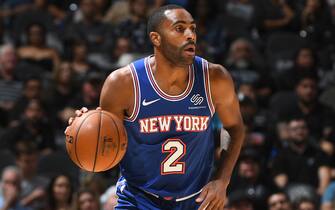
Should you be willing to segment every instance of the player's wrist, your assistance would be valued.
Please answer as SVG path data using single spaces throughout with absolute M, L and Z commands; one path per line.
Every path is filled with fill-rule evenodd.
M 216 185 L 220 185 L 220 187 L 222 187 L 227 188 L 229 184 L 230 180 L 228 180 L 225 178 L 219 178 L 215 180 L 212 181 L 214 181 Z

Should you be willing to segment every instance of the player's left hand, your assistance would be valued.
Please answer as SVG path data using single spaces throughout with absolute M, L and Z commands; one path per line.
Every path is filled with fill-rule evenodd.
M 203 189 L 201 193 L 197 199 L 196 198 L 196 202 L 201 203 L 202 201 L 202 203 L 199 208 L 199 210 L 223 210 L 226 198 L 226 191 L 227 185 L 221 180 L 215 180 L 210 182 L 209 182 Z

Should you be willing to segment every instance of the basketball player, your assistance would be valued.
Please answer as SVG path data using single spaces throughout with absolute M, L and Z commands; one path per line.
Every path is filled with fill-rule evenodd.
M 190 13 L 181 7 L 174 5 L 169 5 L 160 8 L 151 15 L 148 22 L 148 33 L 154 48 L 154 54 L 115 71 L 108 76 L 101 92 L 100 105 L 102 109 L 113 113 L 123 120 L 128 136 L 128 146 L 126 154 L 120 164 L 122 176 L 117 184 L 118 204 L 116 209 L 141 209 L 145 210 L 166 209 L 223 209 L 226 196 L 226 189 L 229 182 L 233 168 L 238 157 L 244 136 L 243 125 L 232 79 L 226 70 L 220 65 L 210 63 L 199 57 L 195 56 L 196 46 L 196 24 Z M 231 142 L 228 150 L 219 167 L 219 172 L 213 180 L 209 182 L 213 168 L 214 146 L 213 134 L 210 127 L 215 111 L 231 136 Z M 78 116 L 87 111 L 86 107 L 76 111 Z

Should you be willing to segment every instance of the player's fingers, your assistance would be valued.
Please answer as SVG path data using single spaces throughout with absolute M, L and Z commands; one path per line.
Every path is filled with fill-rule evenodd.
M 76 110 L 75 113 L 77 117 L 79 117 L 84 113 L 80 110 Z
M 69 128 L 69 126 L 65 128 L 67 129 L 64 130 L 64 134 L 67 135 L 67 132 Z
M 225 209 L 225 202 L 224 201 L 220 201 L 218 205 L 218 208 L 216 209 L 223 210 Z
M 96 110 L 102 110 L 102 108 L 101 107 L 97 107 Z
M 71 125 L 74 119 L 73 117 L 70 117 L 68 121 L 68 125 Z
M 215 210 L 223 210 L 224 208 L 224 202 L 223 201 L 218 199 L 215 205 L 214 204 L 212 209 Z
M 209 210 L 207 208 L 209 204 L 210 201 L 207 199 L 206 198 L 200 206 L 198 210 Z
M 212 199 L 214 200 L 211 200 L 207 206 L 206 210 L 216 210 L 219 208 L 217 208 L 219 203 L 217 199 Z
M 220 199 L 216 194 L 212 193 L 209 192 L 207 195 L 206 200 L 209 200 L 208 206 L 207 206 L 206 210 L 217 210 L 220 208 L 218 208 L 220 201 Z
M 82 107 L 80 111 L 83 113 L 88 112 L 88 109 L 86 107 Z
M 206 188 L 204 188 L 196 200 L 196 202 L 200 203 L 201 202 L 204 200 L 208 192 L 208 189 Z

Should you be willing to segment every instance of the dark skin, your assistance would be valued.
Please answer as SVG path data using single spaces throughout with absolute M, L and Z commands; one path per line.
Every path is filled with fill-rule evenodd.
M 174 9 L 165 11 L 166 20 L 165 18 L 156 32 L 150 32 L 150 38 L 154 46 L 154 55 L 150 59 L 150 64 L 156 81 L 160 88 L 166 93 L 170 95 L 177 95 L 182 93 L 186 88 L 188 81 L 188 71 L 189 65 L 193 63 L 195 52 L 196 35 L 195 31 L 196 27 L 194 20 L 190 14 L 184 9 Z M 239 105 L 235 92 L 233 82 L 231 77 L 225 68 L 220 65 L 210 63 L 209 68 L 212 100 L 217 114 L 231 136 L 231 141 L 230 146 L 224 158 L 221 162 L 219 172 L 214 180 L 208 183 L 203 189 L 201 193 L 195 201 L 201 203 L 199 210 L 223 209 L 226 198 L 226 190 L 229 183 L 233 168 L 239 155 L 244 137 L 244 128 L 240 112 Z M 101 109 L 106 110 L 113 113 L 123 120 L 125 116 L 130 116 L 134 108 L 134 90 L 131 73 L 128 67 L 124 67 L 111 73 L 106 80 L 101 93 L 100 104 Z M 87 111 L 86 107 L 76 111 L 77 117 Z M 70 124 L 74 119 L 70 119 Z

